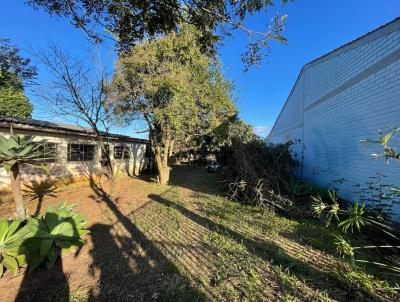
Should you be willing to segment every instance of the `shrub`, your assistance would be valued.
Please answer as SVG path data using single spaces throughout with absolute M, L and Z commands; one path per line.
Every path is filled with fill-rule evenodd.
M 311 197 L 315 196 L 319 196 L 324 201 L 329 201 L 331 197 L 329 195 L 329 190 L 312 183 L 308 183 L 300 181 L 294 181 L 290 186 L 290 192 L 295 198 L 308 199 Z
M 31 233 L 31 237 L 25 243 L 29 251 L 29 263 L 30 271 L 32 271 L 45 261 L 46 267 L 52 267 L 60 255 L 67 254 L 82 245 L 84 242 L 81 237 L 90 232 L 85 228 L 86 222 L 81 215 L 73 211 L 74 206 L 67 207 L 65 203 L 55 208 L 49 208 L 43 216 L 39 218 L 28 218 L 28 222 L 27 227 Z
M 15 274 L 18 272 L 18 268 L 26 264 L 26 260 L 27 248 L 23 244 L 23 240 L 28 236 L 29 232 L 26 227 L 19 228 L 21 223 L 18 219 L 11 222 L 4 220 L 0 220 L 0 276 L 1 278 L 6 268 Z
M 83 244 L 82 236 L 90 232 L 85 228 L 86 222 L 83 217 L 74 211 L 74 206 L 67 207 L 65 203 L 55 208 L 50 207 L 42 217 L 36 218 L 28 218 L 26 225 L 22 226 L 20 220 L 16 220 L 9 222 L 6 220 L 0 220 L 0 278 L 3 274 L 5 269 L 11 271 L 15 274 L 21 266 L 28 264 L 30 273 L 44 262 L 47 267 L 51 267 L 61 255 L 67 254 Z

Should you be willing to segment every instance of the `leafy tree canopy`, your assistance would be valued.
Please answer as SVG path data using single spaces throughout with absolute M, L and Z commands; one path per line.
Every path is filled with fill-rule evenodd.
M 211 153 L 217 154 L 218 153 L 224 153 L 226 149 L 231 147 L 235 142 L 239 142 L 245 144 L 255 140 L 259 139 L 255 133 L 253 127 L 241 120 L 237 114 L 232 116 L 227 119 L 212 131 L 206 135 L 199 138 L 196 143 L 198 147 L 198 152 L 204 156 L 205 156 Z
M 182 1 L 176 0 L 156 0 L 152 1 L 140 0 L 28 0 L 27 3 L 35 8 L 43 7 L 50 14 L 59 16 L 68 17 L 73 25 L 84 30 L 94 42 L 102 42 L 106 37 L 116 40 L 119 49 L 123 51 L 129 50 L 132 46 L 150 37 L 155 37 L 177 31 L 181 23 L 192 24 L 200 33 L 198 40 L 203 52 L 209 54 L 215 52 L 215 42 L 219 41 L 224 35 L 228 35 L 231 29 L 239 29 L 245 32 L 249 37 L 248 49 L 242 58 L 246 66 L 259 62 L 269 45 L 271 40 L 285 41 L 282 32 L 284 28 L 286 17 L 277 15 L 272 19 L 271 24 L 267 24 L 266 29 L 261 31 L 252 30 L 245 26 L 246 16 L 265 11 L 274 4 L 274 0 L 209 0 L 205 1 L 193 0 Z M 287 0 L 281 1 L 286 4 Z
M 28 99 L 25 95 L 22 89 L 19 89 L 12 86 L 5 87 L 0 85 L 0 115 L 12 116 L 22 118 L 30 118 L 33 110 L 32 106 Z
M 169 150 L 176 140 L 189 140 L 196 136 L 201 136 L 207 134 L 220 125 L 223 121 L 236 113 L 236 108 L 230 97 L 230 91 L 232 84 L 224 79 L 216 62 L 202 53 L 197 42 L 199 33 L 191 26 L 183 25 L 178 33 L 173 33 L 162 38 L 151 40 L 133 47 L 129 54 L 120 58 L 117 62 L 113 81 L 114 95 L 114 111 L 125 119 L 143 117 L 148 125 L 156 159 L 161 160 L 161 148 L 164 152 L 162 167 L 167 164 Z M 158 163 L 159 171 L 161 163 Z
M 22 89 L 25 84 L 31 84 L 37 75 L 37 71 L 36 67 L 30 65 L 30 59 L 21 57 L 18 48 L 9 44 L 9 40 L 7 39 L 0 38 L 0 86 L 11 86 Z
M 117 61 L 115 75 L 113 82 L 114 92 L 117 92 L 116 111 L 126 117 L 142 115 L 149 125 L 150 130 L 156 131 L 160 130 L 172 137 L 185 137 L 189 135 L 201 135 L 219 125 L 222 116 L 227 117 L 237 112 L 235 106 L 231 101 L 229 93 L 232 85 L 224 79 L 220 72 L 218 64 L 202 53 L 196 43 L 197 33 L 191 26 L 184 26 L 179 33 L 173 33 L 163 38 L 146 42 L 134 47 L 129 55 L 123 56 Z
M 24 85 L 30 85 L 38 73 L 35 67 L 30 65 L 30 60 L 20 56 L 18 48 L 9 44 L 9 40 L 0 38 L 0 115 L 6 115 L 23 118 L 27 118 L 31 117 L 33 107 L 24 93 Z

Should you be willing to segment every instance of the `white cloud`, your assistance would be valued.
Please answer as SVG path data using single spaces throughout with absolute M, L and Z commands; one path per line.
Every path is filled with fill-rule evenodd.
M 269 133 L 271 129 L 271 127 L 267 126 L 255 126 L 254 129 L 255 134 L 256 134 L 261 137 L 266 137 Z

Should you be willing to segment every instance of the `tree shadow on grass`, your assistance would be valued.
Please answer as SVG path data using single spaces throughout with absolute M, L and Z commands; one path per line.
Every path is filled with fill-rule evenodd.
M 170 185 L 183 187 L 189 189 L 193 191 L 199 192 L 207 194 L 217 194 L 221 192 L 219 188 L 216 184 L 217 181 L 219 181 L 219 172 L 213 173 L 205 173 L 206 169 L 204 167 L 192 166 L 183 164 L 181 165 L 173 167 L 170 173 Z
M 99 202 L 105 203 L 117 219 L 117 224 L 95 224 L 90 228 L 94 246 L 90 252 L 94 262 L 90 265 L 90 273 L 99 275 L 98 288 L 91 291 L 89 297 L 89 301 L 196 301 L 206 301 L 205 295 L 191 285 L 189 280 L 180 274 L 178 269 L 157 247 L 152 241 L 148 239 L 138 227 L 125 215 L 117 207 L 114 200 L 109 197 L 101 188 L 97 187 L 92 182 L 95 195 L 91 197 Z
M 338 289 L 340 286 L 335 275 L 320 270 L 290 255 L 286 252 L 278 245 L 273 242 L 269 242 L 259 238 L 251 239 L 221 224 L 217 223 L 190 210 L 181 205 L 156 194 L 150 194 L 149 198 L 167 207 L 171 207 L 177 210 L 184 216 L 201 226 L 225 236 L 227 236 L 238 243 L 243 245 L 249 252 L 264 260 L 288 270 L 296 275 L 300 280 L 304 280 L 310 287 L 324 291 L 333 299 L 341 301 L 346 301 L 350 298 L 344 292 L 346 288 Z

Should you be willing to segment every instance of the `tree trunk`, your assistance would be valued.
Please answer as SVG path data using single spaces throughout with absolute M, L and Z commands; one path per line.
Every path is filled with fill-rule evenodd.
M 173 155 L 174 141 L 175 140 L 171 140 L 171 141 L 169 149 L 169 157 L 171 157 Z
M 156 146 L 155 149 L 155 155 L 158 172 L 159 182 L 162 186 L 168 184 L 169 179 L 169 175 L 170 169 L 168 165 L 168 149 L 165 149 L 165 145 L 164 147 L 164 153 L 162 156 L 161 147 L 162 146 Z
M 16 163 L 15 164 L 11 166 L 10 173 L 11 184 L 12 190 L 14 197 L 15 204 L 17 216 L 22 221 L 26 220 L 26 213 L 24 205 L 22 192 L 21 189 L 19 170 L 19 165 L 20 164 Z
M 169 167 L 161 167 L 161 169 L 159 169 L 159 181 L 161 185 L 167 185 L 169 180 Z

